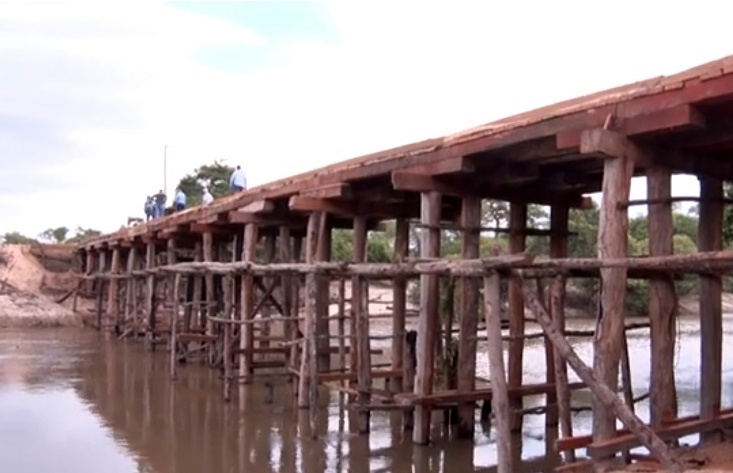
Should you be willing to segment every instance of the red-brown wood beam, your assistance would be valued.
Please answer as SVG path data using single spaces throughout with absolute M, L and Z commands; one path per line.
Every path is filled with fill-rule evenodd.
M 349 184 L 343 183 L 337 183 L 311 189 L 307 189 L 300 192 L 301 196 L 316 198 L 352 198 L 352 190 Z
M 255 214 L 262 213 L 268 213 L 273 212 L 274 208 L 274 202 L 270 200 L 263 199 L 254 201 L 238 209 L 239 212 Z
M 706 121 L 704 115 L 694 107 L 688 104 L 679 106 L 644 115 L 619 120 L 618 126 L 614 127 L 614 131 L 629 137 L 638 138 L 664 132 L 678 132 L 704 129 Z M 581 143 L 581 134 L 586 130 L 580 129 L 559 132 L 556 136 L 556 147 L 560 150 L 574 150 L 579 148 Z
M 213 224 L 199 223 L 192 223 L 190 226 L 190 231 L 193 233 L 197 233 L 201 234 L 205 233 L 218 234 L 220 235 L 225 234 L 232 234 L 236 231 L 225 226 Z
M 352 216 L 357 215 L 380 216 L 387 218 L 399 216 L 404 210 L 404 205 L 389 204 L 374 202 L 340 201 L 325 199 L 319 199 L 301 196 L 292 196 L 289 201 L 289 207 L 291 211 L 298 212 L 325 212 L 331 214 Z
M 444 175 L 449 174 L 472 173 L 476 171 L 476 164 L 473 160 L 465 156 L 458 156 L 440 161 L 412 166 L 406 170 L 407 172 L 430 175 Z
M 492 186 L 483 184 L 477 187 L 472 182 L 449 183 L 435 177 L 405 172 L 392 172 L 392 184 L 395 190 L 415 192 L 437 192 L 444 195 L 459 197 L 478 197 L 500 199 L 502 200 L 550 205 L 554 203 L 562 203 L 573 208 L 589 208 L 590 203 L 589 198 L 577 195 L 564 195 L 560 193 L 544 194 L 539 191 L 528 192 L 514 189 L 508 190 L 492 189 Z

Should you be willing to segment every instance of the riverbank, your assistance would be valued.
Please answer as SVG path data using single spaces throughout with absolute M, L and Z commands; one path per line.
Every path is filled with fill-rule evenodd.
M 729 473 L 733 472 L 733 440 L 729 439 L 722 442 L 709 445 L 690 447 L 682 447 L 678 450 L 680 459 L 687 469 L 686 473 L 698 472 L 713 473 Z M 657 463 L 640 462 L 618 471 L 612 473 L 667 473 L 669 470 L 659 468 Z
M 72 310 L 68 299 L 62 303 L 56 302 L 75 287 L 77 281 L 72 271 L 73 265 L 73 246 L 61 245 L 0 245 L 0 328 L 19 327 L 78 327 L 84 325 L 84 317 Z

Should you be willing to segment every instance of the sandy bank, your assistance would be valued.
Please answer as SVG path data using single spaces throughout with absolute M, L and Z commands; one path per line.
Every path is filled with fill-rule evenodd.
M 46 268 L 39 258 L 46 262 L 44 256 L 47 249 L 42 245 L 35 248 L 25 245 L 0 245 L 0 327 L 47 327 L 78 326 L 82 325 L 82 317 L 69 308 L 55 302 L 55 298 L 73 288 L 76 281 L 71 271 L 71 250 L 67 249 L 65 255 L 59 246 L 48 246 L 54 255 L 48 258 L 52 268 Z

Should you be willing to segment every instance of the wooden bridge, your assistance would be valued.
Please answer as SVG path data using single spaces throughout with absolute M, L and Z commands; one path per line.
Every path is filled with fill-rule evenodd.
M 100 327 L 113 327 L 120 336 L 143 336 L 152 350 L 161 341 L 169 346 L 173 378 L 180 361 L 198 356 L 224 370 L 223 397 L 230 400 L 233 382 L 246 383 L 279 367 L 299 385 L 298 406 L 316 408 L 317 380 L 349 396 L 360 432 L 368 432 L 370 409 L 400 409 L 416 443 L 428 443 L 433 409 L 457 409 L 458 436 L 471 439 L 475 422 L 475 400 L 490 397 L 497 422 L 500 473 L 511 471 L 510 432 L 521 428 L 522 396 L 545 394 L 547 424 L 560 424 L 561 437 L 555 444 L 572 463 L 575 450 L 584 447 L 594 460 L 606 464 L 619 452 L 644 444 L 670 471 L 682 471 L 680 461 L 664 440 L 702 431 L 704 441 L 721 437 L 719 431 L 733 422 L 733 414 L 721 409 L 722 290 L 721 275 L 733 268 L 733 253 L 722 251 L 723 182 L 733 178 L 733 56 L 670 76 L 658 77 L 543 108 L 454 134 L 368 155 L 238 193 L 195 208 L 87 241 L 79 249 L 88 289 L 96 291 Z M 700 414 L 694 418 L 677 419 L 674 372 L 676 302 L 674 276 L 685 273 L 699 274 L 701 347 Z M 643 424 L 634 413 L 625 350 L 624 304 L 627 276 L 650 279 L 651 426 Z M 564 337 L 564 292 L 568 277 L 601 277 L 601 311 L 594 339 L 594 366 L 585 366 Z M 393 287 L 391 356 L 387 367 L 375 368 L 367 289 L 373 279 L 390 279 Z M 587 194 L 601 192 L 598 259 L 568 259 L 568 211 L 593 206 Z M 435 372 L 453 331 L 453 313 L 440 322 L 440 278 L 459 280 L 457 385 L 437 386 Z M 698 255 L 673 255 L 672 203 L 681 200 L 699 201 Z M 522 385 L 526 314 L 543 327 L 547 357 L 547 380 L 542 385 Z M 628 207 L 638 205 L 649 206 L 649 257 L 627 257 Z M 573 437 L 569 390 L 580 387 L 593 390 L 593 436 Z M 367 233 L 381 230 L 384 221 L 395 221 L 394 259 L 390 265 L 366 262 Z M 485 199 L 510 202 L 509 228 L 480 228 L 481 202 Z M 491 364 L 491 382 L 480 389 L 476 374 L 477 324 L 484 317 Z M 330 262 L 332 228 L 353 229 L 353 256 L 351 264 Z M 485 230 L 509 233 L 509 254 L 480 259 L 479 236 Z M 409 279 L 419 279 L 420 300 L 416 334 L 406 331 L 406 293 Z M 508 365 L 505 373 L 499 315 L 501 279 L 508 279 Z M 700 196 L 672 197 L 671 175 L 679 172 L 699 177 Z M 461 260 L 441 260 L 441 232 L 447 228 L 461 233 Z M 550 206 L 550 229 L 526 228 L 528 204 Z M 527 234 L 549 237 L 550 259 L 539 260 L 524 252 Z M 632 176 L 647 176 L 647 199 L 629 201 Z M 419 257 L 409 257 L 409 226 L 420 228 Z M 567 385 L 567 364 L 580 376 L 584 386 Z M 331 286 L 336 285 L 337 314 L 329 314 Z M 620 364 L 625 398 L 616 397 Z M 616 431 L 615 419 L 621 419 L 631 434 Z M 539 279 L 540 294 L 524 282 Z

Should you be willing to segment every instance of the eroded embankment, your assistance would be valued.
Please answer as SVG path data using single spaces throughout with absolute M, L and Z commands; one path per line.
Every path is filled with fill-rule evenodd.
M 83 322 L 82 317 L 72 311 L 70 307 L 56 302 L 58 297 L 74 289 L 77 281 L 72 272 L 73 248 L 59 245 L 0 245 L 0 327 L 45 327 L 80 326 Z

